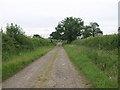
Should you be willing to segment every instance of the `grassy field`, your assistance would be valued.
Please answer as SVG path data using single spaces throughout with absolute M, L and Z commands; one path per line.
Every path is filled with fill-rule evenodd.
M 11 76 L 15 74 L 19 71 L 25 67 L 29 64 L 36 60 L 42 56 L 46 53 L 53 48 L 53 45 L 48 45 L 50 46 L 44 46 L 36 49 L 32 51 L 29 51 L 23 52 L 18 55 L 13 56 L 13 55 L 8 59 L 4 61 L 3 60 L 2 68 L 2 72 L 3 70 L 2 75 L 2 79 L 3 81 Z
M 117 43 L 114 41 L 117 41 L 116 35 L 112 35 L 108 36 L 104 36 L 92 38 L 92 37 L 87 39 L 79 40 L 74 41 L 71 45 L 65 45 L 65 49 L 67 52 L 71 60 L 78 69 L 79 70 L 83 72 L 91 82 L 92 83 L 94 87 L 99 88 L 114 88 L 118 86 L 117 84 L 118 74 L 117 63 L 118 65 L 118 56 Z M 108 43 L 109 43 L 112 42 L 113 46 L 111 45 L 107 47 Z M 107 41 L 105 40 L 109 38 L 108 37 L 113 39 L 109 39 L 109 41 Z M 102 45 L 102 40 L 104 41 L 104 45 Z M 99 39 L 100 43 L 96 40 L 97 39 Z M 115 46 L 117 47 L 112 47 Z M 98 48 L 97 46 L 98 44 Z

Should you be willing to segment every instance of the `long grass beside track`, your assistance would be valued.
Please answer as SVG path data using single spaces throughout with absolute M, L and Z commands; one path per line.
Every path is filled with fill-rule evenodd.
M 99 36 L 92 38 L 94 37 L 86 38 L 88 39 L 77 40 L 73 42 L 69 45 L 65 45 L 64 47 L 68 54 L 68 55 L 73 63 L 74 63 L 75 67 L 79 69 L 78 70 L 83 72 L 91 82 L 95 88 L 117 88 L 118 86 L 118 53 L 118 35 L 106 35 L 104 36 Z
M 16 56 L 12 55 L 8 60 L 3 61 L 2 68 L 2 79 L 3 81 L 10 77 L 18 72 L 22 69 L 24 68 L 29 64 L 33 62 L 42 56 L 53 48 L 53 45 L 47 45 L 49 46 L 44 46 L 36 49 L 32 51 L 28 51 L 20 53 L 19 55 L 14 55 Z
M 84 72 L 84 73 L 90 80 L 94 87 L 99 88 L 113 88 L 117 87 L 117 74 L 118 76 L 117 71 L 117 56 L 113 54 L 112 56 L 111 53 L 109 53 L 105 54 L 105 52 L 97 50 L 91 50 L 91 48 L 87 48 L 82 46 L 70 45 L 66 45 L 65 48 L 71 60 L 78 69 L 79 70 L 83 72 Z M 106 67 L 105 68 L 103 63 L 106 63 Z

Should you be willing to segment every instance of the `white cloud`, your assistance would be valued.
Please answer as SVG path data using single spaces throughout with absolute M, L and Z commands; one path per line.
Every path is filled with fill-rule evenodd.
M 105 34 L 115 33 L 116 32 L 117 34 L 117 29 L 116 31 L 118 20 L 118 1 L 120 0 L 0 0 L 0 21 L 1 19 L 0 23 L 3 27 L 6 23 L 10 23 L 13 22 L 18 24 L 25 29 L 25 33 L 26 31 L 28 35 L 31 35 L 35 33 L 39 33 L 46 37 L 47 37 L 50 32 L 57 26 L 58 22 L 65 18 L 66 17 L 71 16 L 78 17 L 82 18 L 85 22 L 86 24 L 90 24 L 88 23 L 94 21 L 98 22 L 98 23 Z M 45 32 L 43 29 L 44 27 L 46 30 Z M 34 32 L 33 30 L 34 27 Z M 53 29 L 50 29 L 51 28 Z

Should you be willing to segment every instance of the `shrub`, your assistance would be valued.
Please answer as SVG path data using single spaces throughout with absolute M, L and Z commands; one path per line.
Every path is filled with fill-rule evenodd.
M 117 49 L 118 47 L 118 35 L 116 34 L 112 35 L 106 35 L 102 36 L 90 37 L 86 39 L 84 39 L 73 41 L 73 44 L 80 45 L 82 45 L 95 48 L 109 50 Z

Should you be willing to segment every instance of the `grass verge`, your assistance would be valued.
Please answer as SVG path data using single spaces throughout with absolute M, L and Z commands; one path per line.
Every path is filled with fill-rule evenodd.
M 42 56 L 46 53 L 53 48 L 52 44 L 51 46 L 44 46 L 32 51 L 20 53 L 20 55 L 10 57 L 8 60 L 3 61 L 2 66 L 2 72 L 3 70 L 2 75 L 2 79 L 3 81 L 10 77 L 11 76 L 15 74 L 19 71 L 25 67 L 29 64 L 36 60 Z
M 118 76 L 117 69 L 117 55 L 116 55 L 112 52 L 116 52 L 114 51 L 109 51 L 109 52 L 107 51 L 99 50 L 87 47 L 74 45 L 66 45 L 65 48 L 66 52 L 67 50 L 68 55 L 73 63 L 74 63 L 75 67 L 76 67 L 85 74 L 91 82 L 95 88 L 116 88 L 118 87 L 117 82 L 117 74 Z

